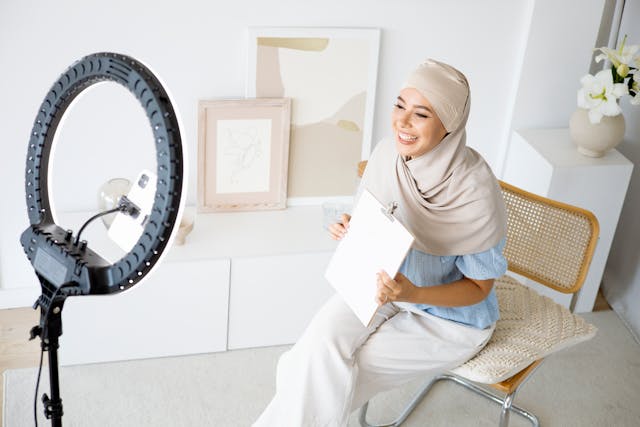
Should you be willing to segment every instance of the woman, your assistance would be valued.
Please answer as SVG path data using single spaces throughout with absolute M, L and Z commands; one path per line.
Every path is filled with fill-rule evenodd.
M 415 241 L 398 274 L 393 278 L 383 271 L 378 274 L 376 299 L 380 307 L 369 327 L 363 325 L 338 295 L 330 299 L 316 315 L 296 345 L 281 357 L 277 368 L 276 395 L 255 424 L 256 427 L 345 426 L 350 413 L 378 393 L 398 386 L 417 377 L 436 373 L 458 366 L 473 357 L 488 342 L 498 318 L 498 306 L 492 282 L 506 272 L 506 262 L 502 254 L 506 233 L 506 214 L 499 186 L 489 167 L 477 152 L 466 146 L 466 126 L 470 103 L 469 87 L 464 75 L 451 66 L 429 59 L 413 72 L 400 92 L 392 114 L 393 141 L 382 141 L 376 147 L 368 163 L 360 188 L 367 188 L 383 205 L 395 200 L 400 204 L 394 214 L 414 235 Z M 349 215 L 344 214 L 342 223 L 332 225 L 329 230 L 332 238 L 340 240 L 348 230 Z

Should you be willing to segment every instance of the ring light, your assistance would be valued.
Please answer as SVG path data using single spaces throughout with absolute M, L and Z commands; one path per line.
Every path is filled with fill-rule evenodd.
M 181 138 L 177 118 L 167 93 L 159 81 L 147 67 L 129 56 L 111 53 L 99 53 L 84 57 L 66 70 L 54 84 L 41 105 L 32 130 L 27 156 L 26 173 L 26 198 L 29 218 L 31 225 L 22 235 L 21 242 L 37 273 L 41 274 L 56 287 L 73 281 L 78 284 L 60 292 L 64 295 L 117 293 L 139 282 L 158 260 L 168 241 L 177 219 L 182 193 L 183 158 Z M 104 81 L 113 81 L 124 86 L 134 94 L 141 104 L 150 122 L 155 140 L 157 167 L 157 191 L 151 215 L 143 233 L 133 249 L 113 265 L 89 249 L 74 245 L 69 232 L 56 225 L 53 218 L 48 193 L 48 174 L 51 149 L 57 127 L 68 106 L 82 91 L 95 84 Z M 47 266 L 51 255 L 63 265 Z M 66 261 L 50 252 L 63 251 Z M 52 249 L 38 258 L 38 252 L 48 247 Z
M 183 150 L 178 118 L 167 93 L 160 81 L 146 66 L 131 57 L 114 53 L 96 53 L 82 58 L 67 69 L 52 86 L 40 107 L 32 129 L 27 155 L 25 182 L 27 208 L 30 225 L 21 235 L 21 244 L 41 283 L 42 294 L 33 306 L 41 308 L 40 326 L 33 327 L 31 337 L 40 336 L 42 340 L 42 349 L 49 352 L 52 399 L 44 395 L 45 413 L 54 426 L 61 425 L 62 404 L 58 394 L 57 356 L 58 338 L 61 333 L 61 311 L 66 297 L 75 295 L 108 294 L 120 292 L 138 283 L 157 263 L 176 229 L 183 198 Z M 157 177 L 155 197 L 150 215 L 138 240 L 132 249 L 119 260 L 112 264 L 90 249 L 85 241 L 79 241 L 80 231 L 74 239 L 72 231 L 63 229 L 55 223 L 49 199 L 48 180 L 50 156 L 57 128 L 65 112 L 74 99 L 91 85 L 111 80 L 126 87 L 140 102 L 151 125 L 156 149 Z M 135 212 L 135 207 L 125 197 L 117 210 L 125 214 Z

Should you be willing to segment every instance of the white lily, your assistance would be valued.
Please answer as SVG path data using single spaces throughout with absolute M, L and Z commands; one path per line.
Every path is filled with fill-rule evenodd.
M 602 53 L 595 58 L 596 63 L 608 58 L 616 69 L 622 64 L 626 65 L 628 67 L 634 66 L 634 62 L 638 60 L 635 55 L 640 49 L 640 45 L 635 45 L 625 46 L 626 38 L 626 34 L 623 39 L 622 43 L 618 49 L 613 49 L 606 47 L 602 47 L 593 50 L 600 50 Z
M 628 93 L 627 87 L 621 83 L 613 83 L 613 79 L 611 70 L 602 70 L 594 76 L 589 74 L 584 76 L 580 81 L 583 86 L 578 92 L 578 106 L 587 109 L 590 122 L 595 124 L 600 122 L 603 115 L 608 116 L 615 116 L 621 113 L 621 109 L 617 102 L 620 97 Z
M 623 78 L 623 79 L 627 77 L 630 72 L 630 67 L 626 64 L 622 63 L 616 68 L 616 72 L 619 76 Z

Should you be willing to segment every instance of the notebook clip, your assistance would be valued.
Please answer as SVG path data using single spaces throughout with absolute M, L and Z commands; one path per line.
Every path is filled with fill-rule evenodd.
M 395 221 L 395 217 L 393 215 L 398 206 L 398 203 L 394 201 L 387 204 L 386 208 L 381 208 L 382 213 L 386 215 L 391 221 Z

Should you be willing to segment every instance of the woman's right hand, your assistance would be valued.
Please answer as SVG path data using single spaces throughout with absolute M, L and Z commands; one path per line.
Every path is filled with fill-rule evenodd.
M 349 222 L 351 218 L 351 216 L 345 213 L 341 215 L 341 222 L 337 223 L 331 224 L 328 229 L 330 236 L 333 240 L 341 240 L 347 232 L 349 226 Z

